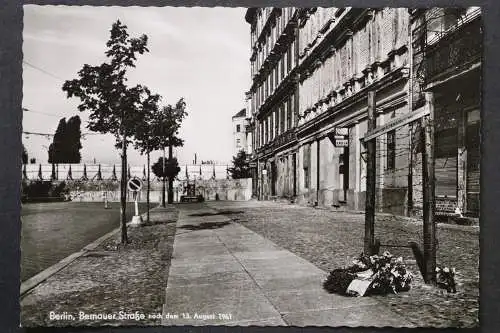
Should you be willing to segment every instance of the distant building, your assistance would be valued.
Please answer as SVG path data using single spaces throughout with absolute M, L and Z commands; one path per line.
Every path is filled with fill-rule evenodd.
M 234 149 L 233 150 L 233 156 L 236 156 L 238 152 L 242 150 L 247 152 L 247 138 L 246 129 L 247 125 L 246 114 L 246 109 L 244 108 L 241 110 L 232 117 L 233 135 L 233 141 L 234 139 L 233 145 Z

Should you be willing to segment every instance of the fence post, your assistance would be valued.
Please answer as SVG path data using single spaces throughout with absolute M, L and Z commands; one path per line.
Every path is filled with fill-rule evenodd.
M 424 279 L 426 283 L 436 283 L 436 235 L 435 212 L 435 175 L 434 144 L 434 97 L 432 92 L 425 92 L 426 107 L 429 109 L 429 115 L 423 118 L 422 122 L 424 147 L 422 151 L 423 169 L 422 175 L 423 179 L 423 245 L 425 274 Z
M 367 154 L 367 174 L 366 181 L 365 216 L 365 225 L 364 248 L 365 254 L 371 255 L 373 252 L 374 239 L 375 205 L 375 191 L 376 163 L 376 139 L 374 138 L 366 142 Z M 367 110 L 368 114 L 368 133 L 376 128 L 375 109 L 376 109 L 375 96 L 375 91 L 369 91 L 368 94 Z

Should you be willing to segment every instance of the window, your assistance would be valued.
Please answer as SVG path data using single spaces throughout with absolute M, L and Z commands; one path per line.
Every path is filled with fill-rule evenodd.
M 265 141 L 266 145 L 268 143 L 269 133 L 269 122 L 267 118 L 265 121 Z
M 284 77 L 284 74 L 285 60 L 284 56 L 283 54 L 280 62 L 281 69 L 281 73 L 280 77 L 282 81 Z
M 280 82 L 279 79 L 279 62 L 277 62 L 274 69 L 275 81 L 276 87 L 278 87 Z
M 393 130 L 387 133 L 387 169 L 392 170 L 395 168 L 395 130 Z
M 270 72 L 269 79 L 270 77 L 270 81 L 271 93 L 274 92 L 275 85 L 274 84 L 274 77 L 273 72 Z
M 292 44 L 290 44 L 287 53 L 287 72 L 289 73 L 291 71 L 292 61 Z
M 274 136 L 274 113 L 271 113 L 269 117 L 270 123 L 270 141 L 272 141 Z
M 285 130 L 285 120 L 287 111 L 286 108 L 286 101 L 282 104 L 281 109 L 281 122 L 280 124 L 282 134 Z
M 240 126 L 238 123 L 236 126 L 236 132 L 240 132 Z
M 286 117 L 287 115 L 287 127 L 286 125 L 287 130 L 291 128 L 292 128 L 292 112 L 293 114 L 292 103 L 293 95 L 288 99 L 287 103 L 288 107 L 288 111 Z

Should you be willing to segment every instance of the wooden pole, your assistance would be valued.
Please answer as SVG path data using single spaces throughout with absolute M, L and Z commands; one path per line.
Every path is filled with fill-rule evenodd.
M 429 108 L 430 114 L 422 119 L 424 141 L 423 158 L 423 228 L 424 268 L 425 273 L 424 278 L 425 283 L 436 283 L 436 235 L 435 212 L 435 175 L 434 170 L 435 166 L 434 153 L 434 97 L 432 92 L 425 92 L 426 107 Z
M 373 139 L 366 142 L 367 154 L 367 167 L 365 209 L 365 225 L 364 248 L 364 253 L 369 255 L 373 254 L 375 214 L 375 195 L 376 187 L 375 189 L 376 167 L 376 139 Z M 375 91 L 368 91 L 368 133 L 376 128 L 375 109 L 376 109 L 375 96 Z
M 409 112 L 413 112 L 413 83 L 414 85 L 413 76 L 413 37 L 412 20 L 408 20 L 408 38 L 409 42 L 408 55 L 408 83 L 407 81 L 408 89 L 408 108 Z M 410 129 L 409 150 L 409 157 L 407 193 L 407 216 L 411 216 L 413 211 L 413 170 L 414 166 L 413 155 L 413 126 L 414 125 L 410 124 L 409 129 Z
M 457 206 L 460 210 L 461 214 L 465 214 L 467 210 L 467 196 L 466 192 L 467 184 L 467 150 L 466 146 L 467 128 L 467 114 L 465 110 L 462 109 L 461 110 L 457 102 L 457 107 L 459 115 L 458 132 L 458 137 L 457 135 L 458 143 L 458 151 L 457 158 L 458 156 L 457 171 L 457 182 L 458 186 L 457 191 Z

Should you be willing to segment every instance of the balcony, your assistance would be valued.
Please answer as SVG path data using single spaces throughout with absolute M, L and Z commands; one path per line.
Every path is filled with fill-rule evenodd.
M 257 149 L 256 148 L 256 153 L 260 153 L 264 155 L 270 154 L 278 149 L 287 145 L 291 143 L 296 142 L 297 138 L 294 127 L 292 128 L 279 135 L 276 137 L 271 141 L 262 146 Z
M 442 80 L 461 72 L 480 62 L 482 53 L 482 42 L 481 23 L 480 16 L 476 16 L 469 21 L 457 26 L 440 36 L 439 40 L 426 48 L 425 53 L 425 84 L 428 85 L 434 82 Z

